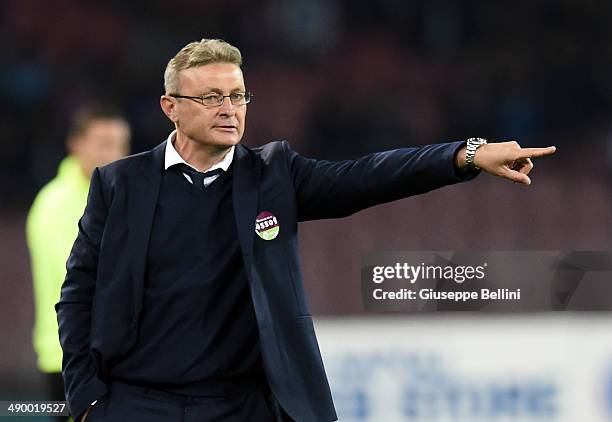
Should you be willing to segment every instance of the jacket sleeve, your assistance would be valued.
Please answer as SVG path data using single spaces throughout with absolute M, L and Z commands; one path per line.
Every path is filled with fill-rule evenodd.
M 304 158 L 291 149 L 285 140 L 283 146 L 288 162 L 289 170 L 295 190 L 299 221 L 343 217 L 372 206 L 423 193 L 448 185 L 473 179 L 481 170 L 466 172 L 459 171 L 454 165 L 455 155 L 466 142 L 462 141 L 429 145 L 416 148 L 405 148 L 370 154 L 357 160 L 329 161 Z
M 83 215 L 79 221 L 79 231 L 66 265 L 66 276 L 61 289 L 60 300 L 55 307 L 57 313 L 60 341 L 63 351 L 62 369 L 66 395 L 71 414 L 75 419 L 86 410 L 91 403 L 102 396 L 107 392 L 107 385 L 97 377 L 96 364 L 90 351 L 90 337 L 92 306 L 94 298 L 99 249 L 107 216 L 107 209 L 102 192 L 101 180 L 99 170 L 95 169 L 92 176 L 86 207 Z

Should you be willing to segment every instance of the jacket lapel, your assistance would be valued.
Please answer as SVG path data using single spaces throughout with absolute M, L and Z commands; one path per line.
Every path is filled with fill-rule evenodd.
M 255 232 L 255 224 L 258 202 L 258 195 L 261 173 L 261 169 L 260 162 L 251 151 L 240 144 L 237 144 L 235 152 L 234 161 L 233 196 L 234 210 L 238 235 L 245 264 L 247 277 L 251 283 L 250 269 L 252 268 L 253 252 L 253 244 Z
M 160 189 L 166 142 L 163 142 L 152 150 L 147 160 L 143 160 L 136 173 L 130 176 L 129 180 L 128 211 L 129 231 L 127 252 L 133 255 L 132 264 L 132 277 L 135 306 L 135 318 L 139 315 L 142 305 L 146 263 L 150 237 L 156 206 Z

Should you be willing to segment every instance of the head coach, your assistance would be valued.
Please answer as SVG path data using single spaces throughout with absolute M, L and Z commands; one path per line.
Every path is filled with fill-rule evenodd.
M 154 149 L 116 161 L 93 172 L 86 209 L 80 221 L 78 235 L 67 263 L 67 273 L 56 308 L 63 354 L 63 375 L 71 414 L 79 420 L 104 421 L 129 420 L 160 421 L 334 421 L 336 415 L 303 288 L 297 245 L 297 225 L 299 221 L 344 217 L 365 208 L 472 179 L 482 170 L 524 184 L 530 184 L 531 158 L 554 153 L 555 148 L 522 148 L 515 142 L 488 143 L 481 138 L 371 154 L 357 160 L 331 162 L 301 157 L 283 140 L 251 149 L 240 144 L 245 128 L 247 105 L 254 97 L 246 87 L 241 68 L 242 58 L 238 49 L 221 40 L 207 39 L 187 44 L 169 62 L 164 74 L 165 93 L 160 100 L 162 110 L 177 129 Z

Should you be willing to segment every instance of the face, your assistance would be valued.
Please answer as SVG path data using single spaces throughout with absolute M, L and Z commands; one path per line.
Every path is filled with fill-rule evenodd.
M 224 98 L 224 103 L 217 107 L 207 107 L 196 101 L 188 99 L 178 99 L 164 95 L 160 102 L 165 113 L 175 124 L 180 136 L 184 136 L 201 145 L 225 148 L 233 146 L 240 142 L 244 132 L 247 105 L 233 106 L 228 98 Z M 185 69 L 179 72 L 180 92 L 172 93 L 188 96 L 200 96 L 204 94 L 215 93 L 226 95 L 236 92 L 246 92 L 245 85 L 241 69 L 236 65 L 228 63 L 216 63 L 198 67 Z
M 93 171 L 95 167 L 106 165 L 127 155 L 129 151 L 129 142 L 130 132 L 127 123 L 119 119 L 99 119 L 92 121 L 84 132 L 72 139 L 69 145 L 71 152 L 80 162 L 85 174 L 89 176 Z

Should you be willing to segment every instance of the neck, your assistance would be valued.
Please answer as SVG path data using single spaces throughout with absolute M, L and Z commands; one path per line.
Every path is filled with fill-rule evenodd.
M 205 172 L 214 165 L 221 162 L 232 146 L 218 145 L 203 145 L 195 141 L 178 131 L 177 131 L 173 146 L 181 157 L 188 163 L 201 172 Z
M 94 166 L 92 166 L 85 161 L 82 157 L 75 153 L 71 153 L 71 154 L 73 158 L 76 162 L 79 169 L 84 178 L 89 181 L 92 175 L 94 168 Z

